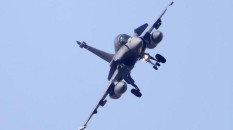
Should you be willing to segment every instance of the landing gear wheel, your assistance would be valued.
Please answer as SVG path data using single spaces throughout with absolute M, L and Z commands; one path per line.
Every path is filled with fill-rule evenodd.
M 152 67 L 156 70 L 157 70 L 159 69 L 155 66 Z
M 131 93 L 140 98 L 142 95 L 140 91 L 136 89 L 133 89 L 132 88 Z
M 162 55 L 158 54 L 156 54 L 155 57 L 158 61 L 158 62 L 165 63 L 166 61 L 166 60 Z
M 156 66 L 160 66 L 161 65 L 157 62 L 156 61 Z

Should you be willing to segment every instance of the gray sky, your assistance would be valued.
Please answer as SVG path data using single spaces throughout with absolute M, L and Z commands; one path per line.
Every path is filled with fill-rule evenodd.
M 133 30 L 146 22 L 151 25 L 170 1 L 158 0 L 128 1 L 122 0 L 113 1 L 109 0 L 102 0 L 96 1 L 92 0 L 33 0 L 9 0 L 0 2 L 0 88 L 0 130 L 77 130 L 83 123 L 106 88 L 109 64 L 85 50 L 80 49 L 76 44 L 76 40 L 85 41 L 90 45 L 108 52 L 114 52 L 113 43 L 114 38 L 120 33 L 133 34 Z M 131 74 L 144 95 L 140 99 L 130 93 L 131 86 L 128 87 L 128 91 L 118 100 L 109 99 L 105 107 L 99 109 L 99 113 L 93 117 L 89 124 L 87 130 L 143 130 L 220 130 L 233 130 L 233 69 L 232 54 L 233 56 L 232 24 L 233 0 L 216 1 L 212 0 L 199 0 L 191 1 L 179 0 L 174 3 L 162 19 L 163 23 L 160 29 L 164 35 L 164 39 L 156 49 L 146 51 L 153 55 L 159 53 L 167 58 L 167 63 L 161 66 L 157 72 L 149 64 L 139 60 Z

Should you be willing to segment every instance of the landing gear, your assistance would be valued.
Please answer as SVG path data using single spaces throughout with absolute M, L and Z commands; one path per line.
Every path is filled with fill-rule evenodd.
M 130 75 L 131 74 L 129 74 L 125 76 L 124 79 L 127 83 L 132 85 L 135 89 L 133 89 L 132 88 L 131 93 L 137 97 L 139 97 L 139 99 L 142 95 L 139 88 L 138 87 L 135 83 L 135 82 Z
M 135 89 L 131 89 L 131 93 L 140 98 L 142 95 L 140 91 L 141 90 Z
M 165 63 L 166 61 L 166 60 L 162 55 L 158 54 L 155 55 L 156 60 L 155 58 L 156 63 L 155 64 L 151 63 L 155 66 L 152 67 L 156 70 L 158 70 L 158 67 L 160 67 L 160 63 Z
M 156 58 L 158 62 L 165 63 L 166 61 L 166 60 L 162 55 L 158 54 L 156 54 L 155 57 Z
M 157 70 L 158 70 L 158 67 L 157 66 L 153 66 L 154 69 Z
M 166 61 L 166 60 L 162 55 L 158 54 L 155 55 L 155 58 L 151 56 L 147 53 L 144 53 L 144 55 L 142 57 L 143 60 L 153 65 L 153 68 L 156 70 L 158 70 L 158 66 L 159 68 L 161 64 L 159 63 L 165 63 Z M 156 62 L 155 63 L 153 62 L 152 61 L 152 60 Z

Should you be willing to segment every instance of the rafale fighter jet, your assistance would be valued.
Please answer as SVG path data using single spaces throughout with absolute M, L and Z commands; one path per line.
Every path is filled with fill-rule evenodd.
M 169 6 L 170 6 L 174 3 L 172 1 L 165 9 L 152 26 L 143 34 L 149 24 L 146 23 L 139 27 L 134 30 L 135 35 L 131 36 L 125 34 L 121 34 L 116 37 L 114 43 L 115 50 L 115 54 L 111 54 L 97 49 L 88 45 L 84 42 L 77 41 L 77 44 L 82 48 L 84 48 L 95 54 L 104 60 L 110 63 L 110 70 L 108 76 L 109 83 L 107 86 L 106 90 L 88 117 L 86 121 L 83 125 L 79 130 L 84 130 L 87 126 L 87 124 L 90 120 L 93 115 L 97 113 L 97 109 L 101 106 L 103 107 L 107 101 L 106 98 L 109 95 L 113 99 L 117 99 L 121 97 L 123 93 L 127 90 L 127 84 L 131 84 L 134 88 L 130 92 L 137 97 L 141 97 L 142 95 L 138 87 L 135 82 L 131 77 L 130 73 L 137 61 L 142 59 L 153 65 L 153 68 L 157 70 L 161 63 L 165 63 L 166 59 L 162 56 L 160 54 L 156 54 L 154 58 L 147 53 L 145 53 L 145 49 L 154 49 L 163 38 L 163 33 L 157 30 L 162 23 L 161 19 L 164 14 Z M 155 29 L 155 31 L 152 30 Z

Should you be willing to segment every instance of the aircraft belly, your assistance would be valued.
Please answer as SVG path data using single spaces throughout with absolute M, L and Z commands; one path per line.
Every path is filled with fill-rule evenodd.
M 136 46 L 132 46 L 131 44 L 133 43 L 128 43 L 120 48 L 116 54 L 115 55 L 113 59 L 113 60 L 117 61 L 115 60 L 120 60 L 120 62 L 124 63 L 124 61 L 130 60 L 134 60 L 136 61 L 138 57 L 140 57 L 142 50 L 142 42 L 141 42 Z

